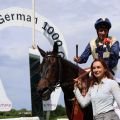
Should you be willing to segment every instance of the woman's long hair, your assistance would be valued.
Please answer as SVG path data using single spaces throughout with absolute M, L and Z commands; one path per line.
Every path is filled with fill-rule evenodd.
M 114 78 L 107 65 L 105 61 L 103 60 L 105 59 L 96 59 L 92 62 L 91 67 L 91 82 L 90 86 L 93 86 L 95 82 L 98 82 L 98 77 L 97 79 L 93 73 L 93 64 L 98 61 L 99 62 L 101 63 L 104 68 L 105 70 L 106 68 L 105 77 L 106 77 L 110 79 L 114 80 Z

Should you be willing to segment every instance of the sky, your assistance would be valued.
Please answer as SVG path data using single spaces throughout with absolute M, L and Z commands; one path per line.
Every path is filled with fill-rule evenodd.
M 79 47 L 79 55 L 82 53 L 89 41 L 97 37 L 96 32 L 94 26 L 95 21 L 100 17 L 105 18 L 109 18 L 112 24 L 112 27 L 109 34 L 116 37 L 120 43 L 120 9 L 119 4 L 120 6 L 120 0 L 104 0 L 103 2 L 100 0 L 63 0 L 65 1 L 59 0 L 35 0 L 35 11 L 39 14 L 45 17 L 51 21 L 58 28 L 62 34 L 66 43 L 68 52 L 68 59 L 73 62 L 73 58 L 75 55 L 75 48 L 77 43 Z M 31 109 L 30 83 L 29 62 L 29 49 L 32 45 L 32 29 L 25 27 L 7 27 L 7 28 L 0 30 L 0 77 L 5 88 L 7 95 L 12 102 L 14 108 L 19 109 L 24 108 Z M 0 0 L 0 10 L 12 7 L 18 7 L 28 9 L 32 9 L 32 0 Z M 52 49 L 52 47 L 46 38 L 40 32 L 36 31 L 35 34 L 35 42 L 43 49 L 48 51 Z M 92 61 L 92 57 L 90 57 L 87 63 L 79 65 L 81 68 L 89 67 Z M 118 64 L 118 69 L 116 75 L 120 79 L 120 60 Z M 63 104 L 63 99 L 62 95 L 60 101 L 59 99 L 59 104 Z

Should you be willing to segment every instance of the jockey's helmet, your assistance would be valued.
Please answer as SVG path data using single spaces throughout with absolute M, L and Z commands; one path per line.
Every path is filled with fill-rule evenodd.
M 100 18 L 95 22 L 95 26 L 94 24 L 96 30 L 98 30 L 100 28 L 107 28 L 109 30 L 111 27 L 112 26 L 110 20 L 108 18 L 102 19 L 104 18 Z

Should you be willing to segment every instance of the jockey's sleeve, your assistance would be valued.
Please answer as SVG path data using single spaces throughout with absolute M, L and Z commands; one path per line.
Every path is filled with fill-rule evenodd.
M 79 63 L 81 64 L 82 63 L 86 63 L 88 59 L 91 54 L 91 49 L 90 44 L 89 42 L 85 49 L 83 53 L 81 54 Z
M 119 56 L 119 42 L 117 41 L 111 46 L 110 57 L 108 60 L 108 63 L 107 63 L 110 69 L 112 69 L 118 64 Z

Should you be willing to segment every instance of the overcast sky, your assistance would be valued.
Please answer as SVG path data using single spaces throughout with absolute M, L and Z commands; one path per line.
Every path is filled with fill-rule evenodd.
M 81 54 L 90 40 L 94 38 L 96 38 L 96 32 L 94 28 L 94 24 L 97 19 L 101 17 L 105 18 L 109 18 L 112 24 L 112 27 L 110 31 L 110 35 L 112 35 L 116 37 L 120 43 L 120 9 L 119 4 L 120 6 L 120 0 L 103 0 L 105 1 L 97 0 L 63 0 L 65 1 L 59 0 L 35 0 L 35 8 L 36 12 L 50 20 L 53 24 L 54 23 L 61 32 L 67 45 L 68 55 L 68 59 L 72 61 L 73 63 L 73 56 L 75 56 L 75 45 L 78 44 L 79 46 L 79 54 Z M 32 30 L 31 28 L 19 27 L 10 27 L 0 30 L 0 78 L 2 79 L 2 83 L 3 83 L 6 90 L 6 92 L 13 104 L 13 108 L 20 109 L 20 108 L 24 108 L 31 109 L 30 87 L 29 68 L 29 55 L 28 50 L 32 45 Z M 32 9 L 32 1 L 30 0 L 0 0 L 0 10 L 1 10 L 12 7 L 19 7 L 21 8 Z M 35 38 L 36 42 L 39 46 L 45 50 L 51 50 L 52 47 L 51 47 L 49 43 L 45 38 L 40 32 L 36 32 L 36 37 Z M 89 67 L 91 62 L 92 62 L 92 57 L 88 60 L 90 61 L 85 64 L 80 66 L 84 68 L 85 67 Z M 120 77 L 119 72 L 120 74 L 120 62 L 119 60 L 118 68 L 117 77 Z M 64 101 L 62 100 L 59 102 L 61 103 Z

